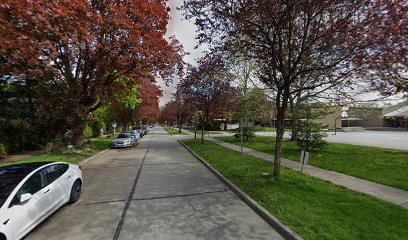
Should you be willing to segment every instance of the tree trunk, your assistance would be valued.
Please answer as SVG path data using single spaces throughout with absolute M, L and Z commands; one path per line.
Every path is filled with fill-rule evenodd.
M 84 142 L 85 138 L 84 137 L 84 133 L 86 122 L 84 121 L 77 121 L 75 125 L 72 130 L 72 136 L 71 143 L 76 146 L 81 146 Z
M 278 89 L 276 104 L 277 111 L 276 130 L 275 146 L 274 159 L 274 170 L 273 174 L 275 178 L 280 178 L 281 174 L 280 168 L 281 166 L 281 151 L 283 139 L 284 131 L 284 126 L 286 114 L 286 110 L 288 102 L 289 94 L 290 94 L 289 89 L 285 89 L 284 91 L 279 91 Z
M 180 121 L 178 121 L 177 125 L 178 123 L 178 133 L 182 133 L 181 132 L 182 125 Z
M 204 144 L 204 124 L 202 124 L 201 135 L 201 144 Z

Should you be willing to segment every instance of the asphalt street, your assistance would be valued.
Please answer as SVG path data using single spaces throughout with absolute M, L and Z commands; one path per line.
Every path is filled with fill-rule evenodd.
M 73 205 L 65 206 L 34 230 L 26 239 L 31 240 L 56 239 L 102 239 L 181 240 L 206 239 L 210 240 L 221 239 L 255 239 L 259 240 L 282 239 L 279 234 L 233 193 L 190 153 L 160 127 L 155 127 L 142 139 L 137 147 L 129 149 L 112 149 L 83 165 L 84 184 L 83 191 L 80 201 Z

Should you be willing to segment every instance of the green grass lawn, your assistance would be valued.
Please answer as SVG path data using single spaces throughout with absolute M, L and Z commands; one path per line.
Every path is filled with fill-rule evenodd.
M 393 204 L 382 201 L 370 196 L 356 192 L 347 189 L 313 177 L 305 176 L 299 181 L 299 173 L 286 168 L 282 168 L 282 176 L 280 180 L 272 179 L 273 167 L 271 163 L 245 154 L 244 164 L 241 169 L 240 158 L 240 153 L 210 142 L 206 141 L 204 145 L 200 144 L 198 140 L 186 140 L 182 141 L 215 168 L 293 230 L 306 239 L 370 239 L 408 239 L 408 210 Z M 267 172 L 269 176 L 262 175 Z
M 398 188 L 408 190 L 408 151 L 379 148 L 335 143 L 328 143 L 324 149 L 311 152 L 309 164 L 322 168 L 354 176 Z M 245 147 L 270 154 L 274 154 L 275 138 L 271 137 L 257 136 L 250 142 L 244 144 Z M 300 151 L 295 142 L 294 143 L 285 138 L 282 149 L 282 157 L 299 162 L 300 155 Z M 217 138 L 228 143 L 240 144 L 239 139 L 233 137 Z
M 209 135 L 214 134 L 224 134 L 224 132 L 218 131 L 204 131 L 204 135 L 206 135 L 211 134 Z M 200 135 L 201 135 L 201 130 L 197 130 L 197 134 Z M 193 132 L 194 134 L 194 131 Z
M 257 127 L 253 129 L 253 131 L 258 132 L 276 132 L 276 128 L 266 127 Z
M 19 163 L 36 162 L 56 162 L 54 161 L 63 162 L 67 162 L 76 164 L 85 159 L 95 154 L 100 151 L 110 147 L 112 143 L 112 139 L 103 138 L 99 138 L 89 141 L 91 142 L 87 143 L 88 149 L 82 150 L 65 151 L 65 152 L 46 153 L 34 156 L 27 157 L 15 162 L 10 163 L 0 164 L 0 166 L 15 164 Z
M 177 128 L 163 127 L 169 134 L 174 135 L 190 135 L 187 133 L 183 132 L 179 133 Z

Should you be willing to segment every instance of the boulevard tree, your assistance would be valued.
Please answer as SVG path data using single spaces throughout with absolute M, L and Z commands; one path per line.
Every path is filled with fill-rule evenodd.
M 162 123 L 169 124 L 171 124 L 177 121 L 176 115 L 176 111 L 175 102 L 176 101 L 172 100 L 168 102 L 161 108 L 159 121 Z
M 183 90 L 186 101 L 192 104 L 192 108 L 198 111 L 202 111 L 204 115 L 201 122 L 201 135 L 202 143 L 204 143 L 204 129 L 212 121 L 217 118 L 221 118 L 225 117 L 226 112 L 230 110 L 238 94 L 237 90 L 232 85 L 234 77 L 230 72 L 222 58 L 216 55 L 208 53 L 208 54 L 198 60 L 198 67 L 189 66 L 186 77 L 180 82 L 180 86 Z
M 51 108 L 54 115 L 67 117 L 66 126 L 71 125 L 73 134 L 72 142 L 77 145 L 82 143 L 86 116 L 99 106 L 103 99 L 115 91 L 115 80 L 122 76 L 132 76 L 129 80 L 134 81 L 132 85 L 137 84 L 138 79 L 154 79 L 157 75 L 168 82 L 173 74 L 181 71 L 183 50 L 177 40 L 173 37 L 168 41 L 164 38 L 169 18 L 168 9 L 165 0 L 106 1 L 86 0 L 62 0 L 58 1 L 28 0 L 2 0 L 0 4 L 0 56 L 6 56 L 6 64 L 0 69 L 1 73 L 10 73 L 21 76 L 29 80 L 33 78 L 45 75 L 49 76 L 41 91 L 42 97 L 51 102 L 46 105 Z
M 369 0 L 365 1 L 355 0 L 314 1 L 306 0 L 253 0 L 245 1 L 223 0 L 185 0 L 183 7 L 187 19 L 194 19 L 198 29 L 198 36 L 199 42 L 212 44 L 232 53 L 241 52 L 256 64 L 256 77 L 275 92 L 276 124 L 277 131 L 274 158 L 274 177 L 280 177 L 281 151 L 284 129 L 284 123 L 289 107 L 289 98 L 299 91 L 303 91 L 325 88 L 349 81 L 351 75 L 363 65 L 355 60 L 376 47 L 376 41 L 362 41 L 370 38 L 377 39 L 382 37 L 370 34 L 370 27 L 383 24 L 369 14 L 374 13 L 399 20 L 402 16 L 391 11 L 382 11 L 380 7 L 373 6 Z M 407 47 L 399 40 L 393 41 L 397 44 L 389 47 Z M 388 1 L 377 1 L 381 6 L 386 5 Z M 383 84 L 393 84 L 392 82 L 382 79 Z M 402 5 L 404 1 L 392 1 Z M 381 35 L 381 31 L 374 32 Z
M 173 100 L 175 104 L 174 104 L 177 123 L 177 125 L 179 133 L 181 133 L 181 129 L 183 124 L 191 117 L 193 108 L 192 104 L 190 102 L 186 93 L 189 92 L 188 89 L 183 89 L 183 87 L 187 87 L 180 84 L 178 84 L 176 90 L 176 91 L 173 95 Z

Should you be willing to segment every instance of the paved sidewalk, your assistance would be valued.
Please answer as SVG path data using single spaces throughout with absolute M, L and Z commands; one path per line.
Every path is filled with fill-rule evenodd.
M 368 194 L 378 198 L 401 206 L 408 209 L 408 192 L 403 190 L 365 180 L 351 176 L 336 172 L 308 165 L 304 165 L 303 173 L 325 180 L 329 181 L 337 185 L 343 186 L 352 190 Z M 273 162 L 274 156 L 272 155 L 247 148 L 243 148 L 244 153 L 262 159 Z M 282 166 L 298 171 L 301 169 L 301 163 L 282 158 Z M 212 138 L 205 138 L 208 140 L 220 145 L 237 151 L 241 151 L 240 146 L 228 143 Z

